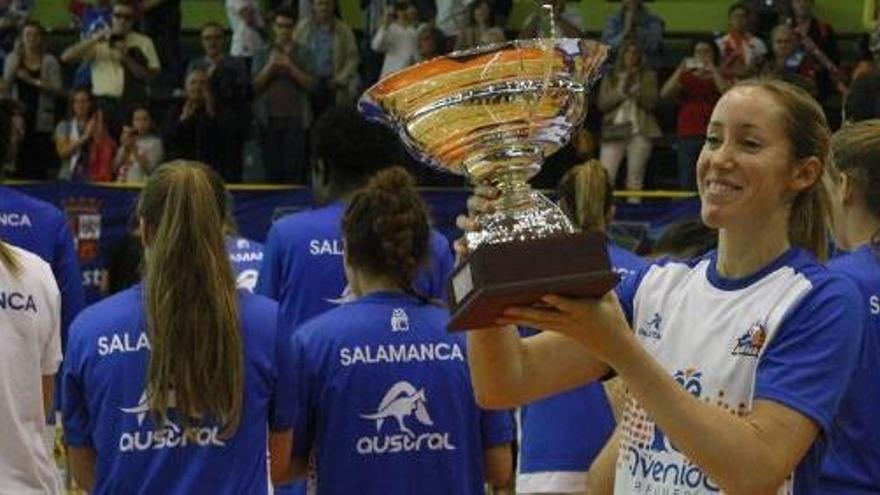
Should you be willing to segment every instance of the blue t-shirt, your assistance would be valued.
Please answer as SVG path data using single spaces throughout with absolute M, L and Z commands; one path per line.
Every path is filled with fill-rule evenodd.
M 853 252 L 831 260 L 828 264 L 830 270 L 846 274 L 855 280 L 862 291 L 862 297 L 867 303 L 865 312 L 866 326 L 859 362 L 848 391 L 844 397 L 835 424 L 835 430 L 823 463 L 820 485 L 823 493 L 846 494 L 875 494 L 880 492 L 880 430 L 877 426 L 880 415 L 880 258 L 869 244 Z
M 372 293 L 307 321 L 291 338 L 287 356 L 279 357 L 280 401 L 289 401 L 278 410 L 296 412 L 277 421 L 280 428 L 294 427 L 294 456 L 314 455 L 313 480 L 317 479 L 317 493 L 460 495 L 483 494 L 483 457 L 485 449 L 512 442 L 514 433 L 511 413 L 483 411 L 476 405 L 466 360 L 465 336 L 447 333 L 448 311 L 399 293 Z
M 277 385 L 276 350 L 276 302 L 240 291 L 239 303 L 245 362 L 245 394 L 240 425 L 232 437 L 224 438 L 216 424 L 204 423 L 187 427 L 189 435 L 185 437 L 172 415 L 158 430 L 146 407 L 145 386 L 149 360 L 150 344 L 146 333 L 142 285 L 137 285 L 87 308 L 74 322 L 63 374 L 63 413 L 66 442 L 73 447 L 93 448 L 97 454 L 95 494 L 217 493 L 240 494 L 266 494 L 269 488 L 266 456 L 270 409 Z
M 280 218 L 271 228 L 267 237 L 263 264 L 260 271 L 256 292 L 279 302 L 280 314 L 279 323 L 285 328 L 294 328 L 309 319 L 333 307 L 347 298 L 347 287 L 343 264 L 343 243 L 341 229 L 341 221 L 345 206 L 341 201 L 322 208 L 293 214 Z M 446 300 L 446 284 L 453 267 L 453 259 L 448 242 L 441 234 L 431 230 L 431 258 L 416 280 L 415 288 L 428 297 Z
M 596 382 L 533 403 L 521 408 L 520 416 L 521 428 L 520 453 L 517 486 L 519 493 L 566 492 L 581 492 L 585 490 L 588 469 L 611 435 L 615 426 L 613 414 L 602 385 Z M 646 265 L 645 261 L 633 253 L 609 242 L 607 246 L 613 269 L 624 278 L 635 273 Z
M 11 244 L 36 254 L 50 265 L 62 296 L 61 325 L 62 349 L 66 348 L 68 326 L 85 305 L 81 271 L 78 262 L 73 239 L 66 217 L 59 209 L 52 205 L 10 188 L 0 186 L 0 238 Z
M 236 279 L 236 286 L 240 289 L 244 289 L 249 292 L 253 293 L 257 285 L 259 273 L 263 258 L 264 252 L 264 248 L 262 244 L 243 238 L 237 238 L 227 237 L 226 242 L 226 246 Z
M 755 400 L 769 400 L 779 403 L 813 420 L 822 431 L 779 493 L 792 489 L 795 495 L 821 494 L 818 483 L 821 460 L 844 394 L 849 386 L 864 334 L 863 302 L 856 285 L 845 276 L 829 271 L 804 249 L 792 248 L 751 276 L 731 280 L 718 274 L 716 251 L 689 262 L 670 261 L 654 264 L 623 281 L 616 289 L 623 308 L 637 338 L 680 385 L 700 399 L 712 402 L 734 414 L 748 414 Z M 644 409 L 631 401 L 622 418 L 621 453 L 614 484 L 618 493 L 642 493 L 639 487 L 699 494 L 718 492 L 718 486 L 695 466 L 683 472 L 680 466 L 691 465 Z

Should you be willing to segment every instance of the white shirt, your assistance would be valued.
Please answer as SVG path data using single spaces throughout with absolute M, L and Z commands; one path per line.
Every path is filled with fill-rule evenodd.
M 467 24 L 468 6 L 472 0 L 435 0 L 436 10 L 436 25 L 446 36 L 450 37 L 457 36 L 463 27 Z
M 256 52 L 263 47 L 264 42 L 258 30 L 248 25 L 239 13 L 241 9 L 249 6 L 254 9 L 256 22 L 259 26 L 264 26 L 264 22 L 259 5 L 255 0 L 225 0 L 225 4 L 228 18 L 232 33 L 232 37 L 230 49 L 230 55 L 234 57 L 243 57 L 248 58 L 253 57 Z
M 418 57 L 418 28 L 415 24 L 407 27 L 395 22 L 387 26 L 381 26 L 376 33 L 372 40 L 371 46 L 374 51 L 385 53 L 381 74 L 382 77 L 411 65 Z
M 42 376 L 56 374 L 61 360 L 60 329 L 60 294 L 49 265 L 33 254 L 7 244 L 17 258 L 21 268 L 17 278 L 0 262 L 0 494 L 58 493 L 53 459 L 43 443 L 43 434 L 47 428 L 42 396 Z

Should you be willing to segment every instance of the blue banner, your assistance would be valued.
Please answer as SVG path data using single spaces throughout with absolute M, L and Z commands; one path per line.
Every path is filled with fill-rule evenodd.
M 55 205 L 66 213 L 72 230 L 82 271 L 87 302 L 91 303 L 101 298 L 100 288 L 102 273 L 108 255 L 136 225 L 133 218 L 139 187 L 58 182 L 52 183 L 12 184 L 15 188 Z M 240 235 L 262 243 L 273 220 L 282 215 L 313 207 L 310 190 L 302 187 L 246 186 L 231 186 L 230 190 L 234 201 L 234 215 Z M 612 229 L 613 237 L 626 247 L 637 249 L 659 233 L 670 222 L 699 213 L 699 201 L 691 200 L 649 201 L 639 204 L 621 203 L 617 205 L 616 221 Z M 465 211 L 469 190 L 453 188 L 426 188 L 421 190 L 431 210 L 435 227 L 451 241 L 460 235 L 455 225 L 455 217 Z

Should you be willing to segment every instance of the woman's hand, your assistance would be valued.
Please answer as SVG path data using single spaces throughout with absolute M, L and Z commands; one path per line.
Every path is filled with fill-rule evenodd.
M 599 299 L 588 298 L 582 299 L 573 299 L 552 295 L 543 296 L 542 301 L 550 308 L 524 307 L 512 307 L 505 310 L 502 318 L 497 321 L 498 325 L 512 324 L 531 327 L 563 334 L 581 343 L 590 353 L 613 367 L 613 360 L 621 346 L 634 338 L 613 289 Z
M 466 235 L 456 239 L 453 245 L 456 256 L 457 262 L 464 260 L 469 256 L 469 252 L 466 234 L 472 232 L 476 232 L 480 229 L 478 221 L 479 215 L 484 214 L 491 213 L 494 209 L 495 200 L 500 196 L 500 192 L 497 188 L 485 185 L 475 187 L 473 195 L 468 198 L 467 204 L 468 214 L 456 216 L 456 226 L 463 231 Z

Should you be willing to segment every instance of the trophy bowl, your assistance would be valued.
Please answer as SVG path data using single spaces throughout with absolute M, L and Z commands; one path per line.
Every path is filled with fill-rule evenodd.
M 492 185 L 501 192 L 492 212 L 477 216 L 478 231 L 466 234 L 471 255 L 454 273 L 449 288 L 452 329 L 480 328 L 491 324 L 507 305 L 535 303 L 546 292 L 585 297 L 601 295 L 616 283 L 605 249 L 604 235 L 593 233 L 577 233 L 569 220 L 553 202 L 530 187 L 527 181 L 539 172 L 544 159 L 566 144 L 587 113 L 589 88 L 599 76 L 609 48 L 591 40 L 561 39 L 518 40 L 448 54 L 415 65 L 389 75 L 365 92 L 358 102 L 360 112 L 369 120 L 381 122 L 397 130 L 407 150 L 421 163 L 466 177 L 472 185 Z

